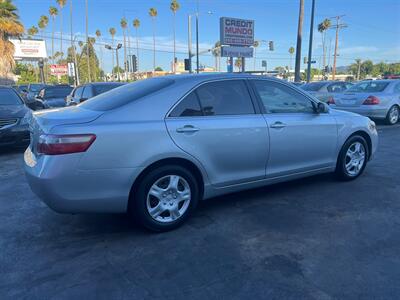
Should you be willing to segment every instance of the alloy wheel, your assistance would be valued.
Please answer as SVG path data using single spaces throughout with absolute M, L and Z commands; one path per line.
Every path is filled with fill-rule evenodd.
M 365 163 L 366 159 L 366 152 L 365 147 L 362 143 L 357 141 L 351 144 L 346 153 L 345 160 L 345 167 L 346 171 L 349 175 L 354 177 L 358 175 L 362 169 Z
M 184 178 L 178 175 L 167 175 L 157 180 L 150 188 L 147 195 L 146 207 L 149 214 L 156 221 L 164 223 L 170 223 L 175 221 L 184 215 L 188 208 L 191 200 L 191 191 L 190 186 Z

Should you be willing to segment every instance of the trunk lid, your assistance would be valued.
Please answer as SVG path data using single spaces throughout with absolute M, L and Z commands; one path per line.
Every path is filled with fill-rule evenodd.
M 62 108 L 38 111 L 33 113 L 29 125 L 30 134 L 31 138 L 31 142 L 30 146 L 33 153 L 37 154 L 36 150 L 36 146 L 38 141 L 41 134 L 50 133 L 52 128 L 56 126 L 63 125 L 69 125 L 87 123 L 91 122 L 101 116 L 105 112 L 87 110 L 83 109 L 78 106 L 74 106 L 72 107 Z
M 334 97 L 335 102 L 337 106 L 355 107 L 363 105 L 364 101 L 370 96 L 371 96 L 371 93 L 356 93 L 348 92 Z M 373 93 L 374 96 L 377 93 Z

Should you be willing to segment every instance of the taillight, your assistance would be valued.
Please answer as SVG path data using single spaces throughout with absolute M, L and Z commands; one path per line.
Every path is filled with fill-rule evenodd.
M 378 105 L 380 102 L 379 98 L 378 98 L 374 96 L 369 96 L 363 103 L 363 105 Z
M 57 155 L 74 153 L 85 152 L 91 145 L 96 139 L 96 135 L 92 134 L 74 134 L 58 135 L 46 134 L 40 136 L 37 146 L 37 152 L 41 154 L 50 155 Z
M 331 95 L 328 99 L 327 103 L 329 104 L 327 105 L 335 104 L 335 101 L 333 97 Z

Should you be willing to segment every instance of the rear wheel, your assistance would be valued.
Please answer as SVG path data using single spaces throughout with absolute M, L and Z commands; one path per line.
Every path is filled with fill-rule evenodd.
M 159 232 L 171 230 L 183 224 L 196 207 L 199 200 L 199 187 L 196 179 L 191 172 L 180 166 L 164 166 L 151 171 L 143 177 L 139 183 L 135 194 L 131 200 L 131 212 L 139 223 L 145 227 L 153 231 Z
M 386 122 L 388 125 L 392 125 L 396 124 L 399 120 L 400 116 L 400 108 L 396 105 L 395 105 L 391 107 L 387 114 L 386 118 Z
M 362 174 L 366 166 L 369 156 L 367 143 L 363 137 L 356 135 L 349 138 L 343 146 L 339 155 L 336 168 L 336 174 L 339 179 L 348 181 L 356 178 Z

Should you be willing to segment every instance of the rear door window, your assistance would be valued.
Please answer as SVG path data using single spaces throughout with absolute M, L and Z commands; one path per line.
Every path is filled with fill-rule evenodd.
M 192 92 L 181 101 L 173 110 L 170 114 L 170 117 L 187 117 L 198 116 L 202 116 L 203 114 L 198 98 L 195 92 Z
M 254 114 L 255 112 L 253 104 L 245 82 L 242 80 L 225 80 L 206 83 L 197 88 L 196 93 L 199 99 L 203 112 L 204 116 L 223 115 L 237 115 Z

